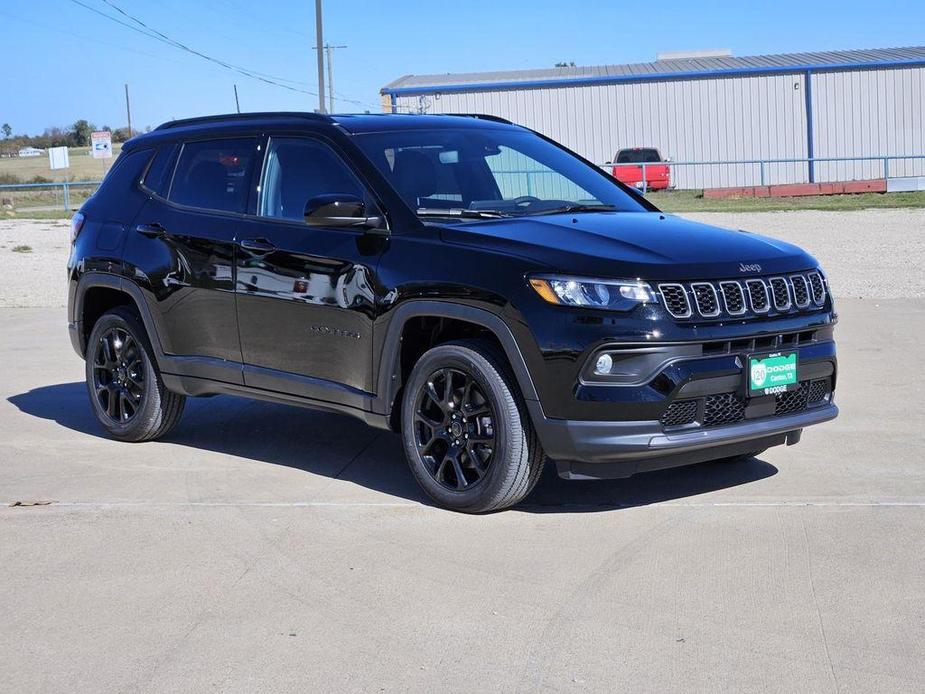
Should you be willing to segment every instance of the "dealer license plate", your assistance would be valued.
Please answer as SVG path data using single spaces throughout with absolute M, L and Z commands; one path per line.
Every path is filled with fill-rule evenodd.
M 779 394 L 798 387 L 798 354 L 794 351 L 748 356 L 746 373 L 747 393 L 750 397 Z

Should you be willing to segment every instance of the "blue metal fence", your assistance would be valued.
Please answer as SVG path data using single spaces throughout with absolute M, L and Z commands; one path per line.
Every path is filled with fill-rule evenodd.
M 610 162 L 599 165 L 610 173 L 615 168 L 629 167 L 642 168 L 641 187 L 644 192 L 648 191 L 647 167 L 668 164 L 671 170 L 671 184 L 674 189 L 702 189 L 706 187 L 718 187 L 761 186 L 785 183 L 807 183 L 842 182 L 880 178 L 925 176 L 925 154 L 915 155 L 879 155 L 852 157 L 825 157 L 778 159 L 756 159 L 729 161 L 678 161 L 618 164 Z M 718 167 L 728 175 L 705 175 L 704 170 Z M 693 175 L 684 176 L 692 170 L 684 167 L 702 167 L 699 173 L 694 169 Z M 712 179 L 717 179 L 720 183 L 711 185 L 706 184 Z M 787 167 L 784 175 L 780 175 L 781 167 Z M 723 184 L 724 180 L 733 182 Z
M 825 157 L 782 159 L 755 159 L 731 161 L 669 161 L 672 189 L 701 189 L 705 187 L 725 187 L 703 185 L 704 175 L 684 176 L 685 172 L 697 167 L 724 171 L 725 175 L 705 177 L 721 180 L 736 180 L 731 186 L 774 185 L 782 183 L 835 182 L 902 176 L 925 176 L 925 155 L 878 155 L 855 157 Z M 0 201 L 12 197 L 14 208 L 24 211 L 59 208 L 67 211 L 74 209 L 74 192 L 78 191 L 83 199 L 96 190 L 101 181 L 65 181 L 63 182 L 11 184 L 0 185 Z M 516 165 L 510 168 L 500 167 L 493 171 L 498 177 L 503 194 L 518 195 L 525 193 L 539 197 L 577 200 L 587 196 L 586 192 L 549 169 L 531 169 Z M 656 163 L 634 163 L 618 164 L 607 162 L 599 166 L 611 173 L 616 166 L 642 168 L 640 188 L 648 193 L 648 168 Z M 53 193 L 52 204 L 38 204 L 30 193 Z M 27 198 L 27 204 L 17 206 L 16 198 Z M 780 167 L 789 167 L 784 175 L 780 176 Z M 690 185 L 687 181 L 697 181 L 697 185 Z
M 14 208 L 26 210 L 48 209 L 60 206 L 63 210 L 68 211 L 72 209 L 72 194 L 75 190 L 89 194 L 94 193 L 101 181 L 66 181 L 62 182 L 11 184 L 0 185 L 0 200 L 8 197 L 14 201 Z M 51 192 L 56 202 L 52 205 L 38 205 L 34 204 L 16 205 L 17 193 L 27 194 L 32 192 L 39 193 Z M 9 192 L 9 196 L 4 194 Z

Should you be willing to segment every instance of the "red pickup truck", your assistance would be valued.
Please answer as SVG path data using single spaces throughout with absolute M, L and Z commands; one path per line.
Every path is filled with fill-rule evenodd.
M 612 175 L 625 184 L 639 189 L 656 190 L 664 190 L 670 188 L 670 170 L 667 160 L 663 160 L 658 150 L 654 148 L 642 147 L 621 149 L 614 158 Z M 643 177 L 643 162 L 645 166 L 645 185 Z

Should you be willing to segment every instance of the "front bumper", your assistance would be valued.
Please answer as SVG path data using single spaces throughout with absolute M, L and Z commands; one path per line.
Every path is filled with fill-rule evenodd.
M 659 421 L 637 422 L 604 422 L 545 419 L 539 428 L 546 453 L 557 463 L 560 476 L 569 479 L 607 479 L 628 477 L 639 472 L 669 468 L 752 452 L 773 446 L 798 443 L 802 428 L 834 419 L 839 410 L 831 401 L 822 405 L 798 413 L 704 429 L 666 433 Z
M 546 454 L 557 462 L 560 476 L 569 479 L 603 479 L 628 477 L 638 472 L 668 468 L 759 451 L 777 445 L 797 443 L 804 427 L 831 420 L 839 414 L 833 400 L 838 368 L 834 342 L 830 332 L 809 335 L 805 344 L 794 339 L 792 346 L 784 347 L 778 337 L 772 349 L 792 349 L 799 352 L 800 380 L 798 388 L 781 394 L 750 397 L 744 392 L 744 356 L 766 348 L 750 342 L 738 351 L 729 343 L 716 355 L 697 354 L 703 345 L 693 344 L 631 352 L 639 371 L 647 374 L 639 384 L 611 385 L 587 384 L 581 380 L 574 390 L 573 410 L 563 417 L 550 416 L 539 402 L 530 404 L 532 419 Z M 664 349 L 694 352 L 666 353 Z

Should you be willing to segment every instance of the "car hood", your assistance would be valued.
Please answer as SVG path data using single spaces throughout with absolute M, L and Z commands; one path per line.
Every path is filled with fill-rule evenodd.
M 561 214 L 469 222 L 444 226 L 441 233 L 446 243 L 482 247 L 527 258 L 559 272 L 599 277 L 669 280 L 710 279 L 760 274 L 765 275 L 810 269 L 817 266 L 816 260 L 797 246 L 759 235 L 701 224 L 662 213 L 612 213 Z

